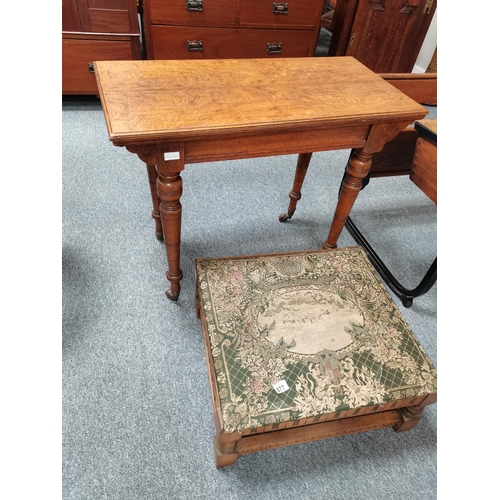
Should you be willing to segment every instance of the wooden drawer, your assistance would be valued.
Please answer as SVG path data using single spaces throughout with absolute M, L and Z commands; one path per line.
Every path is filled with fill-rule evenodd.
M 437 148 L 436 143 L 426 138 L 420 137 L 417 141 L 410 178 L 433 202 L 437 204 Z
M 77 39 L 62 39 L 62 94 L 98 94 L 97 86 L 94 74 L 89 71 L 89 63 L 99 60 L 129 60 L 134 59 L 132 45 L 132 41 L 85 40 Z
M 151 24 L 174 24 L 215 26 L 236 24 L 236 20 L 238 0 L 150 0 L 150 6 Z M 198 8 L 203 10 L 187 10 Z
M 437 119 L 424 119 L 416 121 L 414 126 L 419 136 L 415 148 L 411 173 L 410 178 L 433 202 L 437 204 Z
M 276 2 L 273 0 L 241 0 L 240 24 L 245 25 L 265 25 L 277 27 L 295 26 L 298 27 L 308 27 L 313 28 L 322 14 L 319 10 L 323 3 L 316 0 L 287 0 L 283 2 Z
M 308 57 L 314 48 L 313 31 L 285 30 L 234 29 L 230 28 L 209 28 L 152 26 L 154 53 L 154 59 L 198 59 L 241 58 L 279 57 Z M 187 45 L 191 42 L 190 47 L 200 49 L 202 44 L 202 50 L 189 50 Z M 270 49 L 269 44 L 275 44 Z
M 122 10 L 93 9 L 89 9 L 89 26 L 92 32 L 103 33 L 131 33 L 137 31 L 138 24 L 135 26 L 131 26 L 130 15 L 127 9 L 126 1 L 125 5 L 121 5 Z

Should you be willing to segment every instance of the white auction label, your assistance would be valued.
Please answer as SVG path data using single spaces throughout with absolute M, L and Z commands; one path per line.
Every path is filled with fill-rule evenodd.
M 172 160 L 176 160 L 180 159 L 180 152 L 165 152 L 164 155 L 164 160 L 167 161 Z
M 282 380 L 278 382 L 274 384 L 273 383 L 273 387 L 276 392 L 276 393 L 280 394 L 288 390 L 290 388 L 285 380 Z

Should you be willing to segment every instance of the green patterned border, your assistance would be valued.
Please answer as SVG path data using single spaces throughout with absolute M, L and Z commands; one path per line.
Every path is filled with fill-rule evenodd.
M 295 420 L 433 393 L 437 390 L 436 370 L 422 349 L 361 248 L 354 247 L 333 250 L 227 259 L 200 259 L 196 261 L 200 298 L 207 325 L 225 433 L 241 432 L 246 429 Z M 293 323 L 298 321 L 324 324 L 323 313 L 334 319 L 343 314 L 357 319 L 342 327 L 343 332 L 336 337 L 344 341 L 339 349 L 323 348 L 316 352 L 300 353 L 302 333 L 294 337 Z M 282 337 L 276 337 L 277 325 L 273 319 L 275 315 L 291 325 Z M 290 389 L 278 395 L 271 384 L 285 379 Z M 329 320 L 324 335 L 334 323 Z

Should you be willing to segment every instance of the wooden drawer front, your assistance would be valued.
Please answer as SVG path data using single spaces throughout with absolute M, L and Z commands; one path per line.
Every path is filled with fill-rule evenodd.
M 88 40 L 62 40 L 62 94 L 97 94 L 98 92 L 95 75 L 89 71 L 88 64 L 100 60 L 129 60 L 133 59 L 132 50 L 132 45 L 130 41 L 110 41 Z
M 437 204 L 437 147 L 435 143 L 425 138 L 419 138 L 416 145 L 412 171 L 410 177 L 413 182 L 435 203 Z
M 214 25 L 236 24 L 237 6 L 238 0 L 150 0 L 151 24 L 164 24 L 203 25 L 207 26 Z M 194 9 L 198 8 L 203 10 L 188 10 L 188 3 L 190 9 Z
M 294 26 L 313 27 L 318 21 L 321 14 L 318 8 L 324 4 L 315 0 L 286 0 L 282 2 L 276 2 L 272 0 L 241 0 L 240 21 L 241 24 L 250 24 L 274 26 L 278 27 Z
M 89 31 L 100 33 L 128 33 L 137 32 L 130 27 L 129 13 L 127 10 L 113 10 L 93 9 L 89 9 L 89 17 L 91 29 Z
M 127 33 L 139 34 L 139 26 L 137 12 L 137 5 L 136 0 L 78 0 L 79 13 L 83 32 L 129 34 Z
M 305 57 L 310 55 L 312 31 L 282 30 L 272 30 L 216 28 L 171 27 L 154 26 L 152 28 L 155 59 L 205 59 L 238 58 L 281 57 Z M 200 48 L 199 43 L 203 45 L 203 50 L 188 50 L 189 41 L 192 48 Z M 269 49 L 268 44 L 277 44 Z

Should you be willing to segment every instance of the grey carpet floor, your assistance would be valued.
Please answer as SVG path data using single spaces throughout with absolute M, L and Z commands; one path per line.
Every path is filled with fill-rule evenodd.
M 278 215 L 286 210 L 297 157 L 289 156 L 189 165 L 182 176 L 184 181 L 181 267 L 185 275 L 178 303 L 166 300 L 166 258 L 164 245 L 155 238 L 146 168 L 135 155 L 110 143 L 99 101 L 63 99 L 62 116 L 62 220 L 62 312 L 63 316 L 62 373 L 62 492 L 64 500 L 235 499 L 436 499 L 437 404 L 427 408 L 415 429 L 399 435 L 389 429 L 342 437 L 244 456 L 233 466 L 218 470 L 214 465 L 212 444 L 214 425 L 200 324 L 194 312 L 194 258 L 319 249 L 327 236 L 348 151 L 314 153 L 294 219 L 285 224 L 278 223 Z M 351 215 L 396 276 L 408 287 L 416 285 L 436 256 L 436 206 L 406 178 L 374 179 L 359 197 Z M 408 309 L 396 302 L 426 352 L 437 367 L 437 284 Z M 338 241 L 341 247 L 356 244 L 345 230 Z

